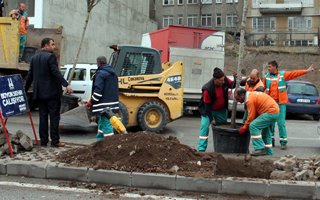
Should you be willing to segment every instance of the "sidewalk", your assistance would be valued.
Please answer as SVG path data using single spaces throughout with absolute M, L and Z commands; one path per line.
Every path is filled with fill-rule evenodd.
M 280 181 L 263 179 L 243 178 L 228 177 L 222 178 L 214 178 L 210 179 L 163 174 L 145 173 L 129 172 L 109 170 L 95 170 L 91 168 L 69 166 L 63 163 L 56 162 L 54 158 L 60 152 L 75 147 L 79 147 L 84 145 L 73 144 L 69 144 L 64 148 L 55 148 L 49 147 L 45 148 L 37 146 L 30 152 L 26 152 L 18 154 L 12 160 L 9 156 L 5 156 L 0 159 L 0 175 L 21 176 L 48 179 L 54 179 L 74 181 L 89 182 L 127 186 L 130 187 L 140 187 L 158 189 L 166 189 L 180 191 L 200 192 L 226 194 L 241 194 L 265 197 L 296 198 L 303 199 L 320 199 L 320 182 Z

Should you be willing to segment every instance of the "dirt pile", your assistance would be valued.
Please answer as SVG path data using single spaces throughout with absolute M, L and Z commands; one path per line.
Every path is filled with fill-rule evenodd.
M 268 160 L 261 160 L 253 159 L 246 163 L 242 155 L 237 158 L 226 158 L 219 154 L 213 153 L 200 153 L 186 145 L 180 143 L 176 138 L 171 136 L 167 138 L 157 134 L 148 132 L 139 132 L 123 135 L 116 135 L 109 137 L 105 140 L 94 143 L 88 146 L 76 148 L 63 152 L 57 156 L 57 161 L 75 166 L 90 167 L 96 169 L 111 169 L 125 171 L 164 173 L 175 174 L 187 176 L 202 177 L 228 176 L 259 178 L 269 178 L 273 168 L 272 161 Z

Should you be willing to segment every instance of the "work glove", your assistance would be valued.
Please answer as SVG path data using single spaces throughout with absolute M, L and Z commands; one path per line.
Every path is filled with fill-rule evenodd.
M 248 129 L 244 127 L 241 127 L 239 130 L 239 134 L 245 134 L 246 133 Z
M 86 104 L 87 107 L 90 108 L 91 108 L 92 104 L 91 101 L 88 101 Z

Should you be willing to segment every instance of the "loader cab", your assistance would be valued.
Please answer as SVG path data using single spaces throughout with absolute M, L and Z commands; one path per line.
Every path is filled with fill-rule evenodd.
M 149 75 L 154 74 L 158 74 L 162 72 L 162 68 L 160 59 L 160 55 L 158 51 L 154 49 L 145 47 L 137 46 L 121 46 L 114 45 L 110 46 L 114 51 L 109 60 L 109 64 L 115 68 L 116 73 L 119 77 L 128 76 Z

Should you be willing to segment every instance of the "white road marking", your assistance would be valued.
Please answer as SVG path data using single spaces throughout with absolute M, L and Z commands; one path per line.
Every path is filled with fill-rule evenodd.
M 14 182 L 0 181 L 0 186 L 11 186 L 25 188 L 33 188 L 38 189 L 49 190 L 64 191 L 69 192 L 88 193 L 96 193 L 101 194 L 102 192 L 97 190 L 87 189 L 76 188 L 70 187 L 65 187 L 49 185 L 34 184 L 28 183 L 22 183 Z M 165 196 L 147 195 L 143 195 L 132 193 L 125 193 L 118 196 L 123 197 L 131 198 L 144 199 L 152 199 L 169 200 L 173 200 L 171 199 L 178 200 L 195 200 L 197 199 L 187 198 L 171 197 Z M 106 192 L 103 194 L 107 195 L 111 195 L 115 193 L 110 192 Z M 42 196 L 43 199 L 46 196 Z
M 74 192 L 87 193 L 98 192 L 95 190 L 83 189 L 79 188 L 65 187 L 49 185 L 34 184 L 28 183 L 9 182 L 4 181 L 0 181 L 0 185 L 5 186 L 11 186 L 27 188 L 32 188 L 48 190 L 54 190 L 63 191 Z

